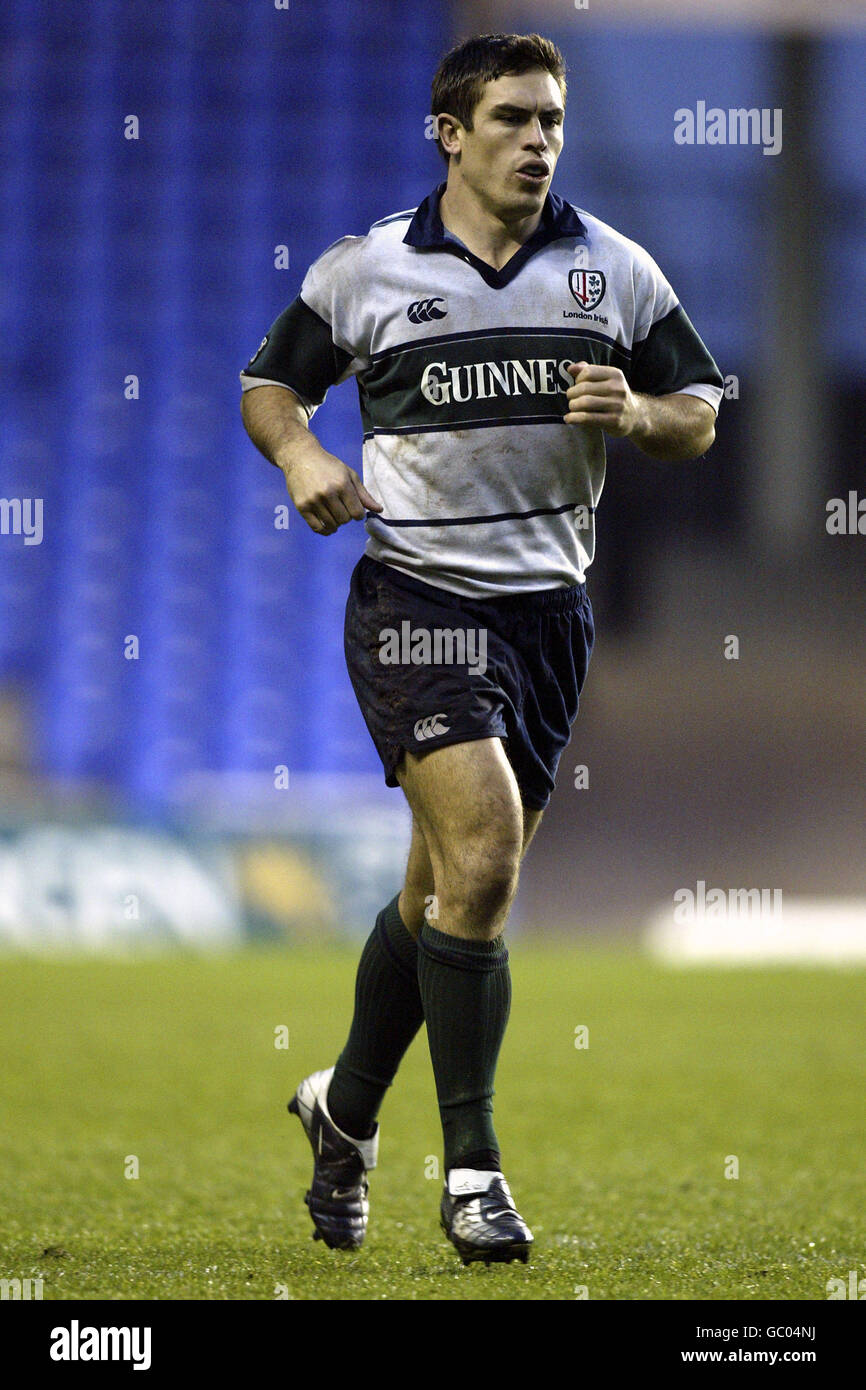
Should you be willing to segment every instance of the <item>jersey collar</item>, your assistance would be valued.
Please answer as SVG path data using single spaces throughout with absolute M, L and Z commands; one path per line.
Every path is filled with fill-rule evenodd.
M 566 237 L 586 237 L 587 231 L 575 209 L 557 195 L 549 192 L 545 200 L 539 225 L 529 239 L 501 269 L 497 270 L 476 256 L 449 232 L 444 228 L 439 211 L 439 203 L 446 186 L 445 181 L 425 198 L 415 211 L 403 242 L 420 250 L 440 250 L 456 254 L 474 267 L 489 286 L 499 289 L 509 284 L 533 255 L 554 240 Z

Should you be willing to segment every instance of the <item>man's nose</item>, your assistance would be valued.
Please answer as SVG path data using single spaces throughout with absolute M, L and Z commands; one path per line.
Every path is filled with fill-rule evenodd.
M 547 143 L 543 127 L 540 120 L 536 119 L 528 134 L 527 143 L 533 147 L 531 148 L 543 150 L 547 148 Z

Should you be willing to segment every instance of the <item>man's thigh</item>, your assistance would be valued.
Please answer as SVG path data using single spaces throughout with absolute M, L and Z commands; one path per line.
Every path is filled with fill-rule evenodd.
M 435 873 L 468 843 L 487 843 L 492 849 L 521 856 L 524 834 L 524 812 L 516 779 L 499 738 L 485 738 L 443 746 L 419 756 L 406 752 L 395 772 L 425 839 Z
M 432 875 L 432 868 L 425 834 L 420 819 L 413 813 L 413 830 L 410 863 L 414 876 L 428 883 Z M 522 835 L 521 858 L 525 856 L 543 818 L 544 810 L 523 805 L 522 810 Z M 446 798 L 450 787 L 452 768 L 450 764 L 444 776 L 438 765 L 431 765 L 428 770 L 435 775 L 430 778 L 431 790 L 440 788 L 443 781 L 448 784 L 445 788 Z M 421 781 L 413 775 L 414 766 L 422 761 L 410 754 L 408 768 L 406 758 L 396 770 L 403 786 L 404 780 L 404 769 L 407 784 Z M 413 794 L 416 800 L 420 797 L 428 800 L 429 792 L 413 786 Z M 476 755 L 470 755 L 470 763 L 476 763 Z M 434 754 L 430 753 L 425 760 L 429 763 Z M 476 745 L 452 745 L 453 748 Z M 464 775 L 469 771 L 465 768 Z

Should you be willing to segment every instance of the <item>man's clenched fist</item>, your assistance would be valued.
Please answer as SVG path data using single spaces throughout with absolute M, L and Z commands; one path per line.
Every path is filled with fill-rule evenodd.
M 384 507 L 366 489 L 357 472 L 312 440 L 309 447 L 303 450 L 293 449 L 291 461 L 279 464 L 284 474 L 288 492 L 300 514 L 315 533 L 323 535 L 333 534 L 340 526 L 352 520 L 363 520 L 366 510 L 381 512 Z
M 622 372 L 611 366 L 590 364 L 582 361 L 570 365 L 567 369 L 574 378 L 574 385 L 567 390 L 568 410 L 564 417 L 565 423 L 595 426 L 614 436 L 628 436 L 637 429 L 641 420 L 642 407 L 638 398 L 632 391 Z

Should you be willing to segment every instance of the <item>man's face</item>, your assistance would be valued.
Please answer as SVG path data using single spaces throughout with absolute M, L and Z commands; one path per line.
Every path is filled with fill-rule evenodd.
M 505 75 L 486 84 L 474 112 L 472 131 L 456 123 L 446 128 L 453 167 L 456 146 L 460 176 L 491 212 L 511 218 L 529 216 L 541 211 L 563 143 L 563 104 L 559 85 L 552 75 L 540 68 L 518 75 Z

